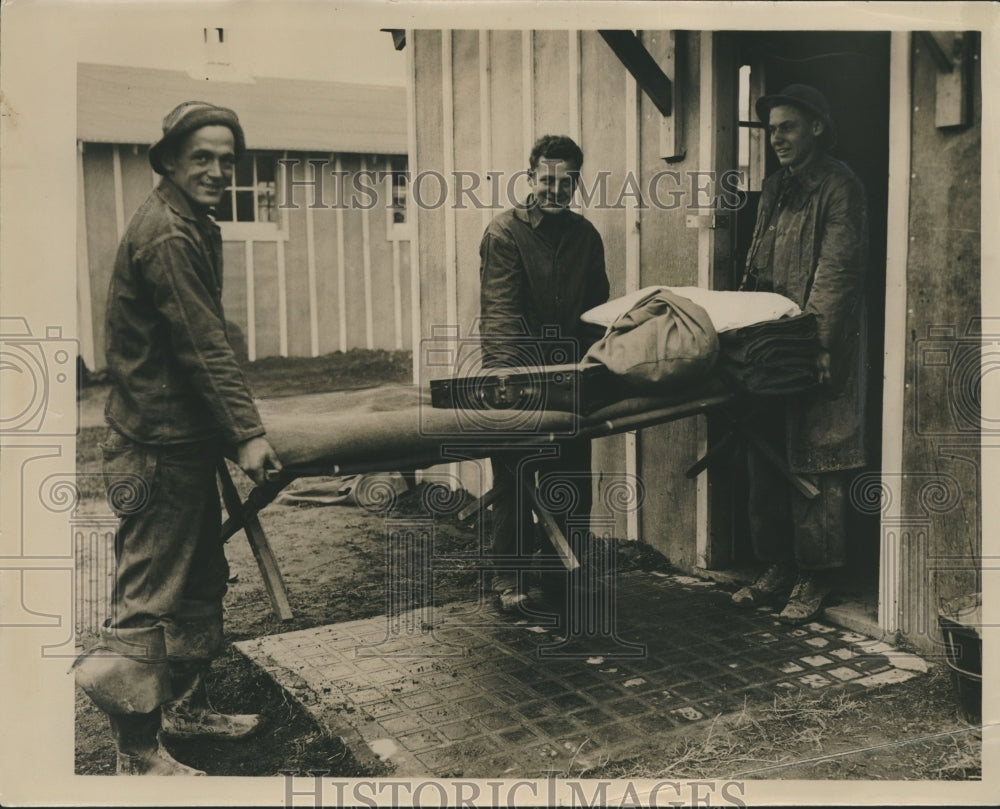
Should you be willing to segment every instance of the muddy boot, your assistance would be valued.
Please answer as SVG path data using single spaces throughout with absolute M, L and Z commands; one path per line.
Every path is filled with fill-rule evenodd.
M 176 666 L 175 690 L 180 696 L 172 702 L 165 703 L 162 708 L 162 735 L 172 739 L 241 739 L 253 733 L 260 724 L 260 714 L 247 714 L 231 715 L 218 713 L 209 702 L 205 682 L 206 666 L 193 667 L 181 665 Z
M 179 775 L 204 776 L 205 772 L 188 766 L 176 761 L 160 743 L 158 735 L 161 719 L 161 713 L 159 709 L 147 714 L 128 714 L 108 715 L 117 746 L 117 759 L 116 774 L 121 775 Z

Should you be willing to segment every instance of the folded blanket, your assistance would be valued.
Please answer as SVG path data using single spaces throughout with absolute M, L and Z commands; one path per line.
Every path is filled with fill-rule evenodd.
M 720 334 L 720 353 L 716 368 L 719 374 L 740 389 L 759 395 L 782 395 L 809 390 L 817 385 L 816 357 L 820 347 L 815 316 L 809 313 L 756 324 Z

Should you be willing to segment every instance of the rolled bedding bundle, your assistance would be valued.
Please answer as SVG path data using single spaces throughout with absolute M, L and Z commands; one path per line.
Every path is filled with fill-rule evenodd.
M 696 287 L 651 286 L 612 300 L 581 315 L 582 322 L 605 327 L 605 336 L 591 347 L 584 359 L 604 364 L 626 384 L 638 390 L 661 390 L 675 388 L 715 373 L 740 390 L 761 395 L 781 395 L 808 390 L 816 385 L 816 357 L 819 347 L 815 316 L 803 313 L 797 303 L 776 293 L 709 290 Z

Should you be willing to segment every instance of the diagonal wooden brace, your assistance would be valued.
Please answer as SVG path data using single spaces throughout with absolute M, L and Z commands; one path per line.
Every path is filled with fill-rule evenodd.
M 545 508 L 540 505 L 533 481 L 525 479 L 523 488 L 530 503 L 537 516 L 542 527 L 567 570 L 572 571 L 580 568 L 580 564 L 572 548 L 554 519 Z
M 751 416 L 736 416 L 722 408 L 722 414 L 729 422 L 729 431 L 707 450 L 705 454 L 686 470 L 685 476 L 692 479 L 702 472 L 719 456 L 730 447 L 737 436 L 741 437 L 756 448 L 767 461 L 798 491 L 808 499 L 814 499 L 820 494 L 819 489 L 807 478 L 793 471 L 789 465 L 772 446 L 753 429 Z
M 814 484 L 804 477 L 794 472 L 787 463 L 773 448 L 770 444 L 756 433 L 750 430 L 742 430 L 746 437 L 763 456 L 804 496 L 809 499 L 814 499 L 821 493 Z
M 288 598 L 286 589 L 281 572 L 268 540 L 258 518 L 259 506 L 248 502 L 244 504 L 229 473 L 225 460 L 221 459 L 218 466 L 218 472 L 224 501 L 229 517 L 223 528 L 224 539 L 228 538 L 225 531 L 230 530 L 230 535 L 241 528 L 245 531 L 250 546 L 261 573 L 274 612 L 281 621 L 291 620 L 294 616 Z
M 496 490 L 492 488 L 486 492 L 459 511 L 457 515 L 457 519 L 463 522 L 478 511 L 480 512 L 492 504 L 496 498 Z

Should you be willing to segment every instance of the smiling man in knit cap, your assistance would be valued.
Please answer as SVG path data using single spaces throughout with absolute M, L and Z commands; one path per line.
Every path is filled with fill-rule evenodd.
M 235 112 L 201 101 L 181 103 L 163 119 L 163 136 L 149 151 L 149 161 L 162 180 L 134 215 L 118 249 L 108 296 L 106 350 L 111 389 L 106 409 L 108 433 L 103 446 L 105 480 L 110 504 L 120 519 L 116 539 L 116 577 L 110 612 L 97 646 L 82 655 L 76 665 L 78 682 L 109 718 L 117 745 L 119 774 L 205 775 L 175 760 L 162 745 L 161 738 L 242 738 L 259 724 L 258 715 L 222 715 L 210 707 L 205 690 L 205 674 L 222 647 L 222 602 L 229 574 L 220 534 L 221 514 L 215 479 L 217 466 L 227 451 L 258 484 L 281 465 L 266 437 L 245 376 L 228 341 L 222 302 L 222 243 L 219 229 L 209 214 L 230 185 L 235 165 L 245 150 L 244 134 Z

